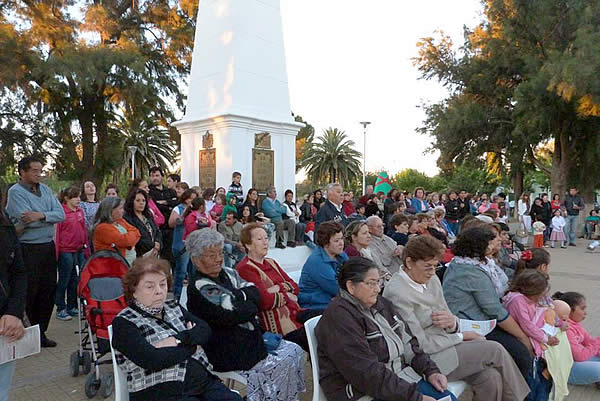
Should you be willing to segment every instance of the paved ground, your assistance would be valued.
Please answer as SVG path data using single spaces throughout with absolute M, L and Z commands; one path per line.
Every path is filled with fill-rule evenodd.
M 74 332 L 77 326 L 76 321 L 64 322 L 55 319 L 51 322 L 48 335 L 59 343 L 59 347 L 52 349 L 44 349 L 41 354 L 20 361 L 17 366 L 11 400 L 24 401 L 48 401 L 87 400 L 84 391 L 84 375 L 72 379 L 69 374 L 69 354 L 76 349 L 78 339 Z M 579 240 L 578 247 L 564 250 L 558 249 L 549 249 L 553 257 L 551 266 L 552 290 L 576 290 L 586 295 L 588 302 L 588 318 L 584 324 L 593 335 L 600 336 L 600 253 L 594 254 L 584 252 L 587 241 Z M 590 401 L 600 399 L 600 391 L 591 386 L 571 386 L 571 394 L 568 398 L 569 401 Z M 301 401 L 309 401 L 312 397 L 312 385 L 310 365 L 306 364 L 306 374 L 309 391 L 302 397 Z M 465 401 L 470 400 L 469 393 L 460 398 Z M 109 369 L 108 365 L 103 368 Z

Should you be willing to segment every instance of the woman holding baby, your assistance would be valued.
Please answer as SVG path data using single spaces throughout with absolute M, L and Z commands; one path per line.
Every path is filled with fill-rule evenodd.
M 451 313 L 444 297 L 441 284 L 435 273 L 438 263 L 445 248 L 441 242 L 430 236 L 420 236 L 409 240 L 404 250 L 402 270 L 386 284 L 383 296 L 392 302 L 413 333 L 419 340 L 421 347 L 437 365 L 449 381 L 463 380 L 472 386 L 475 401 L 494 400 L 498 401 L 523 400 L 529 392 L 529 388 L 513 359 L 500 343 L 493 341 L 486 341 L 485 338 L 473 332 L 459 332 L 459 319 Z

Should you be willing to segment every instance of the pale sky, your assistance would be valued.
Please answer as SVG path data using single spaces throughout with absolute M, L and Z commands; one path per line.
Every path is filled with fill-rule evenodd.
M 292 110 L 314 126 L 317 135 L 330 126 L 344 130 L 362 153 L 363 139 L 361 121 L 371 121 L 367 134 L 367 172 L 385 168 L 392 174 L 406 168 L 415 168 L 429 175 L 437 174 L 436 155 L 422 155 L 432 140 L 415 132 L 424 118 L 424 112 L 416 107 L 423 101 L 436 101 L 445 97 L 447 91 L 436 81 L 417 80 L 419 75 L 411 60 L 417 53 L 416 43 L 420 38 L 433 35 L 435 30 L 442 30 L 453 38 L 455 45 L 463 44 L 463 24 L 473 28 L 481 18 L 480 0 L 438 0 L 416 1 L 392 0 L 281 0 L 286 59 Z

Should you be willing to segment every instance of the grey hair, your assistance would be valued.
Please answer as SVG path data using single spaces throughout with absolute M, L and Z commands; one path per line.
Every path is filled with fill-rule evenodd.
M 331 183 L 327 185 L 326 190 L 327 194 L 329 194 L 334 188 L 338 187 L 342 188 L 342 185 L 338 183 Z
M 94 223 L 92 231 L 93 233 L 99 224 L 106 223 L 110 224 L 114 223 L 112 216 L 112 211 L 118 207 L 123 203 L 122 199 L 118 197 L 105 197 L 100 203 L 97 211 L 94 218 Z
M 186 249 L 189 253 L 190 257 L 201 257 L 207 248 L 212 248 L 218 246 L 222 249 L 224 245 L 224 238 L 222 234 L 215 230 L 210 228 L 202 228 L 204 229 L 196 230 L 189 234 L 185 241 L 185 245 Z
M 273 186 L 269 186 L 268 188 L 267 186 L 266 193 L 268 194 L 272 192 L 274 190 L 275 190 L 277 189 Z
M 371 215 L 366 219 L 366 223 L 369 227 L 370 226 L 375 223 L 376 220 L 378 220 L 382 221 L 379 217 L 375 215 Z

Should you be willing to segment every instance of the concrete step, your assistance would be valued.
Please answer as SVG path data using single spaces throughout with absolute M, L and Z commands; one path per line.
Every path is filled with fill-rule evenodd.
M 312 251 L 308 246 L 297 246 L 293 248 L 288 247 L 284 249 L 273 248 L 269 249 L 267 256 L 268 257 L 273 259 L 288 273 L 301 270 L 306 260 L 310 255 Z

